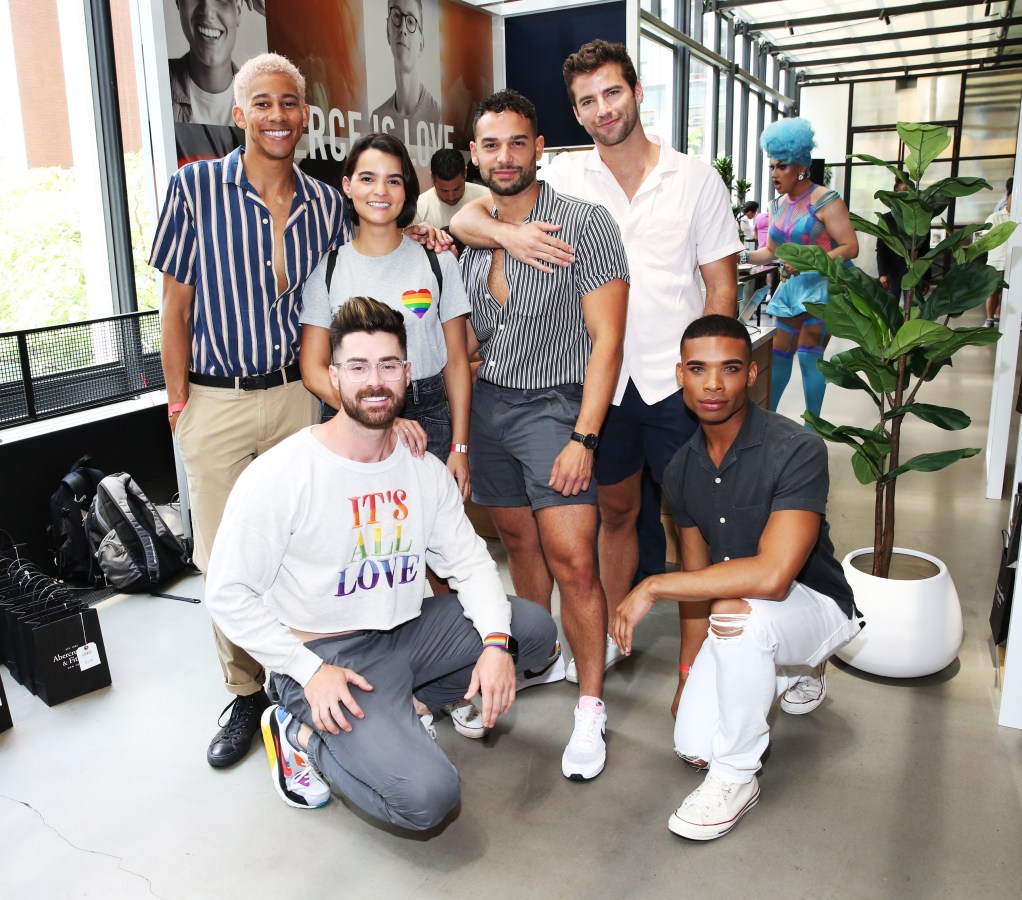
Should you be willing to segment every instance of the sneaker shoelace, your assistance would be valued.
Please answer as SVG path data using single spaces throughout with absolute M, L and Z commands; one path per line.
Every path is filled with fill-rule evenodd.
M 711 813 L 725 806 L 735 786 L 729 782 L 725 782 L 709 774 L 701 786 L 688 798 L 684 805 L 694 807 L 705 813 Z
M 220 716 L 220 720 L 228 709 L 232 710 L 229 720 L 223 728 L 223 738 L 232 738 L 240 736 L 252 729 L 252 720 L 256 718 L 261 711 L 257 709 L 256 694 L 249 697 L 237 697 L 226 706 Z
M 577 747 L 590 750 L 596 746 L 600 730 L 599 719 L 601 714 L 591 710 L 579 710 L 576 714 L 576 724 L 571 737 L 571 744 Z

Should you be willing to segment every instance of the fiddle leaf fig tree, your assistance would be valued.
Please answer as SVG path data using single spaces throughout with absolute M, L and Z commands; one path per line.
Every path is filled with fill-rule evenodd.
M 924 250 L 933 221 L 942 216 L 953 198 L 968 196 L 991 186 L 983 179 L 971 177 L 944 178 L 922 188 L 926 168 L 951 144 L 946 127 L 900 122 L 896 129 L 909 152 L 902 168 L 859 153 L 856 158 L 888 169 L 905 189 L 876 191 L 875 196 L 890 212 L 873 222 L 851 213 L 855 230 L 872 235 L 905 260 L 907 271 L 902 281 L 903 297 L 895 298 L 874 278 L 827 256 L 820 246 L 780 245 L 776 255 L 798 271 L 820 271 L 829 281 L 829 303 L 805 305 L 811 316 L 821 317 L 830 333 L 853 343 L 853 347 L 817 364 L 826 381 L 842 388 L 866 392 L 877 409 L 873 427 L 836 425 L 807 411 L 802 415 L 812 430 L 827 440 L 852 447 L 851 467 L 861 484 L 874 484 L 875 498 L 873 575 L 888 578 L 894 545 L 896 487 L 898 478 L 908 471 L 934 472 L 980 452 L 979 447 L 926 452 L 901 460 L 901 430 L 907 415 L 948 431 L 965 429 L 972 421 L 962 410 L 918 400 L 922 388 L 935 379 L 962 347 L 989 345 L 1001 337 L 997 329 L 954 326 L 954 320 L 985 301 L 1003 281 L 998 271 L 978 261 L 980 255 L 1008 240 L 1016 223 L 1004 223 L 973 239 L 987 225 L 969 225 L 951 232 L 934 247 Z M 948 251 L 956 263 L 927 295 L 921 290 L 936 260 Z

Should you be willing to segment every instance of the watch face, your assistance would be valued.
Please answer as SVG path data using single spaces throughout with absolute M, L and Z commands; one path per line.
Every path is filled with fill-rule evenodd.
M 598 437 L 594 434 L 586 434 L 582 442 L 584 447 L 588 450 L 595 450 L 598 445 Z

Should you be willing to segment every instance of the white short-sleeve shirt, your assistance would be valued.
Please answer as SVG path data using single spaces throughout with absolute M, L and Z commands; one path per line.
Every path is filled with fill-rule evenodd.
M 620 228 L 631 274 L 623 365 L 612 403 L 619 404 L 630 378 L 647 404 L 657 403 L 678 390 L 674 375 L 682 333 L 691 322 L 702 314 L 704 303 L 698 267 L 743 250 L 727 191 L 719 175 L 710 167 L 663 144 L 655 135 L 646 136 L 660 147 L 660 158 L 630 202 L 596 148 L 584 154 L 563 154 L 539 172 L 557 191 L 606 206 Z

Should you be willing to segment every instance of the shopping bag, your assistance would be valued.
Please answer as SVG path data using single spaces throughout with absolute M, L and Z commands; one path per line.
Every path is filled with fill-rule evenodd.
M 13 725 L 12 718 L 9 707 L 3 684 L 3 680 L 0 676 L 0 732 L 10 729 Z
M 111 677 L 98 616 L 95 609 L 84 607 L 76 609 L 64 609 L 46 612 L 25 623 L 31 630 L 31 659 L 33 689 L 49 707 L 111 684 Z
M 994 644 L 1004 644 L 1007 638 L 1012 602 L 1016 579 L 1022 529 L 1022 484 L 1021 482 L 1016 493 L 1009 531 L 1002 531 L 1002 554 L 989 621 Z

